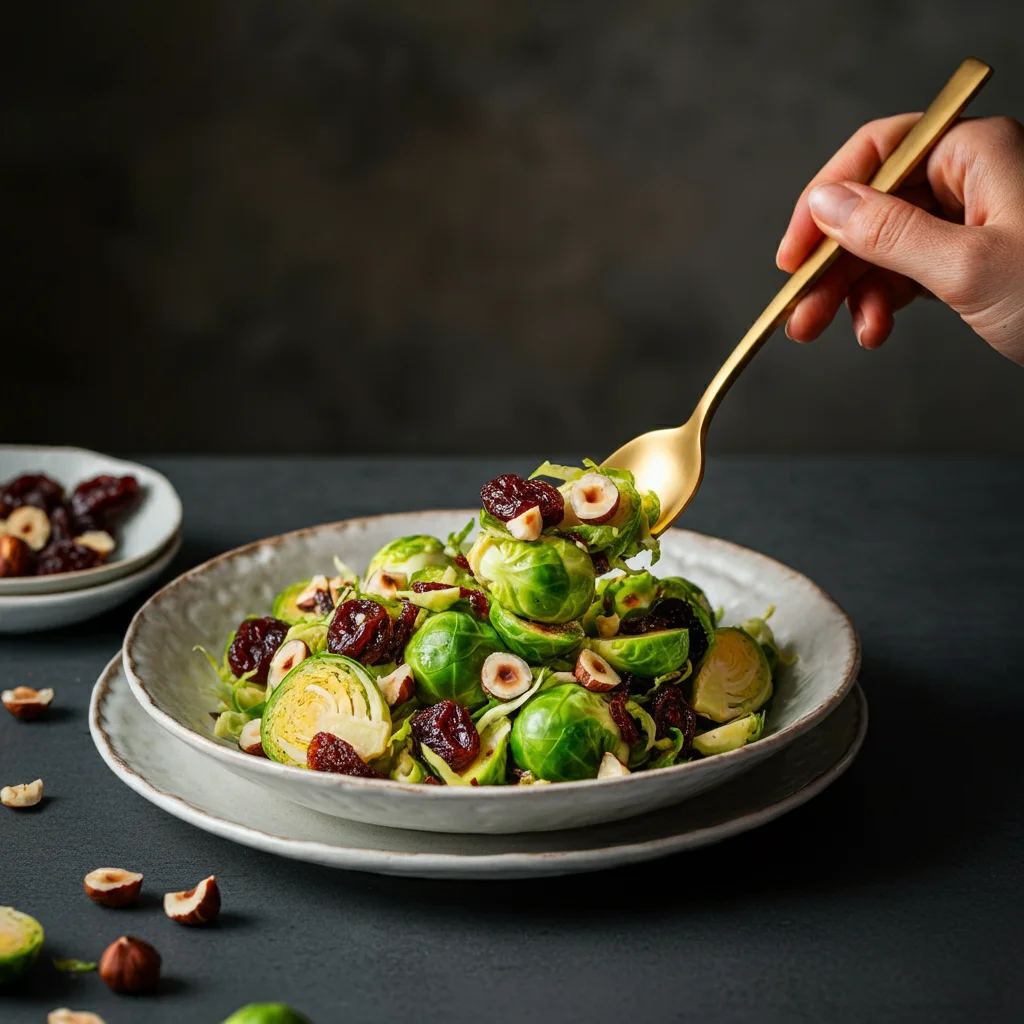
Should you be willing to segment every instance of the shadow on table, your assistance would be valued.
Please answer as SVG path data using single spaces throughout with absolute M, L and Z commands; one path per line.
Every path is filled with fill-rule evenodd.
M 999 724 L 968 750 L 965 741 L 967 717 L 963 705 L 926 680 L 880 666 L 867 665 L 861 674 L 872 714 L 865 745 L 850 771 L 817 799 L 765 827 L 714 846 L 631 867 L 594 874 L 517 881 L 473 883 L 390 878 L 357 883 L 367 898 L 386 901 L 427 903 L 438 913 L 485 915 L 495 911 L 504 917 L 545 915 L 568 903 L 607 922 L 610 914 L 634 915 L 639 906 L 654 925 L 660 916 L 725 910 L 730 904 L 807 898 L 869 886 L 960 860 L 1012 810 L 995 780 L 1009 778 L 1017 771 L 1024 712 L 1020 705 L 984 708 L 984 721 Z M 324 898 L 350 899 L 354 875 L 336 875 L 328 869 L 309 869 L 323 874 L 314 884 Z

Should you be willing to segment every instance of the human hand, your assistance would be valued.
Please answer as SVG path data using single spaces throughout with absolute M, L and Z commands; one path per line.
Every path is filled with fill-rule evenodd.
M 846 299 L 858 342 L 867 349 L 879 348 L 892 331 L 894 313 L 920 294 L 930 293 L 954 309 L 993 349 L 1024 366 L 1024 126 L 1008 117 L 964 120 L 951 128 L 895 196 L 886 195 L 864 185 L 921 115 L 904 114 L 864 124 L 807 185 L 796 205 L 776 258 L 779 268 L 793 273 L 825 233 L 846 250 L 794 310 L 786 326 L 787 336 L 802 343 L 817 339 Z

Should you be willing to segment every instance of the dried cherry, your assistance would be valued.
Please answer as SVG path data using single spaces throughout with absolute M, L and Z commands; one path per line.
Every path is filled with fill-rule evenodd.
M 407 600 L 403 600 L 402 610 L 397 619 L 392 622 L 389 643 L 388 655 L 386 660 L 395 662 L 400 664 L 404 658 L 404 650 L 413 631 L 420 609 Z
M 77 522 L 96 524 L 101 528 L 108 528 L 136 505 L 141 495 L 141 490 L 135 477 L 129 475 L 125 476 L 102 475 L 78 485 L 71 495 L 70 504 L 71 517 Z
M 466 556 L 460 553 L 461 554 L 456 555 L 454 559 L 455 564 L 465 571 L 469 575 L 475 578 L 475 575 Z
M 689 754 L 695 732 L 697 716 L 695 710 L 687 701 L 678 686 L 669 684 L 660 687 L 655 691 L 651 704 L 651 713 L 656 725 L 656 740 L 668 737 L 670 728 L 677 728 L 683 733 L 683 745 L 679 756 L 684 757 Z
M 445 761 L 457 773 L 469 766 L 478 755 L 480 747 L 480 737 L 469 711 L 452 701 L 443 701 L 425 709 L 414 716 L 411 725 L 412 735 L 417 743 L 428 747 Z
M 316 589 L 313 596 L 314 608 L 318 616 L 324 616 L 330 613 L 334 607 L 334 603 L 329 592 L 321 589 Z
M 460 586 L 460 598 L 469 600 L 472 609 L 474 613 L 484 618 L 489 618 L 489 603 L 484 591 Z M 417 593 L 421 593 L 439 590 L 452 589 L 449 584 L 438 582 L 416 581 L 412 584 L 412 590 Z
M 338 607 L 328 629 L 327 648 L 330 652 L 351 657 L 368 666 L 385 660 L 390 647 L 392 626 L 390 617 L 384 606 L 375 601 L 365 598 L 346 601 Z
M 307 748 L 307 766 L 313 770 L 364 778 L 383 779 L 383 775 L 364 761 L 349 742 L 329 732 L 321 731 L 314 735 Z
M 639 741 L 639 731 L 635 722 L 626 707 L 626 703 L 629 698 L 629 686 L 621 686 L 612 693 L 609 703 L 609 711 L 613 720 L 619 728 L 623 740 L 631 747 Z
M 705 631 L 695 611 L 687 601 L 679 598 L 666 598 L 656 602 L 646 614 L 623 619 L 619 626 L 619 633 L 623 635 L 637 635 L 659 630 L 685 628 L 689 630 L 689 658 L 694 665 L 700 662 L 707 650 L 708 642 Z
M 556 488 L 540 480 L 526 480 L 515 474 L 504 474 L 483 485 L 481 492 L 482 503 L 487 512 L 506 523 L 534 506 L 539 506 L 545 527 L 556 526 L 564 518 L 564 499 Z
M 89 548 L 74 543 L 70 538 L 62 537 L 52 540 L 38 555 L 36 561 L 36 575 L 45 575 L 82 570 L 94 567 L 102 563 L 104 559 L 98 553 Z
M 228 649 L 227 660 L 232 673 L 237 677 L 252 671 L 251 681 L 256 684 L 266 683 L 270 662 L 289 630 L 287 624 L 271 616 L 257 619 L 246 619 L 239 625 Z
M 13 509 L 26 505 L 41 508 L 49 514 L 52 509 L 62 504 L 64 497 L 63 486 L 44 474 L 24 474 L 11 481 L 0 489 L 0 518 L 6 518 Z

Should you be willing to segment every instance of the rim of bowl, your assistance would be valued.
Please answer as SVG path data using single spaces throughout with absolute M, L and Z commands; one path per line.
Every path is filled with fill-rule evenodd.
M 208 756 L 222 758 L 255 774 L 297 780 L 301 778 L 313 786 L 379 792 L 384 788 L 399 792 L 414 792 L 428 800 L 521 798 L 528 792 L 532 799 L 543 800 L 549 786 L 502 786 L 472 787 L 426 786 L 387 779 L 364 779 L 282 764 L 233 749 L 188 727 L 160 708 L 137 671 L 132 649 L 147 615 L 166 595 L 220 564 L 269 545 L 276 547 L 292 539 L 323 531 L 392 519 L 444 515 L 477 515 L 474 509 L 435 509 L 357 517 L 303 528 L 245 544 L 206 561 L 177 577 L 152 595 L 133 617 L 123 641 L 123 667 L 133 692 L 146 712 L 169 732 Z M 694 531 L 671 527 L 670 533 L 699 538 L 703 542 L 755 559 L 810 587 L 837 614 L 848 647 L 839 686 L 814 708 L 788 726 L 747 746 L 716 755 L 714 761 L 762 758 L 788 745 L 827 717 L 849 693 L 857 678 L 861 660 L 861 640 L 848 614 L 824 590 L 805 575 L 772 558 L 738 544 Z M 708 758 L 660 769 L 656 773 L 640 772 L 608 779 L 592 779 L 558 783 L 554 790 L 560 793 L 568 788 L 640 785 L 645 777 L 665 778 L 699 771 Z
M 77 581 L 107 574 L 115 567 L 123 572 L 118 572 L 119 577 L 133 573 L 154 559 L 181 529 L 183 518 L 183 507 L 180 497 L 170 480 L 161 472 L 147 465 L 96 451 L 75 446 L 63 446 L 0 444 L 0 454 L 7 452 L 40 451 L 95 457 L 120 466 L 142 471 L 155 477 L 167 488 L 173 513 L 171 526 L 161 537 L 144 551 L 129 559 L 116 559 L 90 568 L 46 575 L 46 579 L 50 581 L 73 579 Z M 0 596 L 18 597 L 43 596 L 42 592 L 36 593 L 29 592 L 4 594 L 3 580 L 0 580 Z M 22 582 L 41 577 L 8 577 L 10 581 Z M 47 593 L 52 594 L 62 592 L 55 590 Z

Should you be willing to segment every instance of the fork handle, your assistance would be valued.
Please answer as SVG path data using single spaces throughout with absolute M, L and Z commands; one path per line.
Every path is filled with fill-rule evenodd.
M 912 128 L 881 166 L 869 183 L 872 187 L 887 194 L 900 186 L 951 126 L 992 74 L 992 68 L 977 59 L 967 58 L 959 67 Z M 797 305 L 840 254 L 840 246 L 833 239 L 825 238 L 790 277 L 755 322 L 717 373 L 698 404 L 696 412 L 702 419 L 702 434 L 706 434 L 710 419 L 725 393 L 761 346 L 789 316 Z

